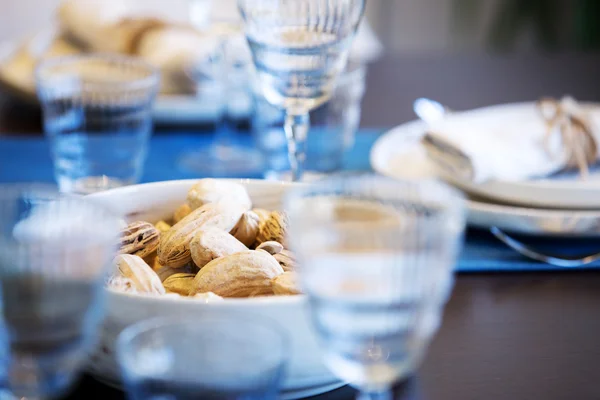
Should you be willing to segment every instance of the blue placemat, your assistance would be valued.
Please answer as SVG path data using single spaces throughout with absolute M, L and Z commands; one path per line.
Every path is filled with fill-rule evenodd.
M 457 271 L 464 272 L 537 271 L 564 270 L 564 268 L 555 267 L 525 259 L 496 240 L 492 235 L 485 231 L 473 230 L 468 233 L 464 249 L 457 267 Z M 42 137 L 30 138 L 0 137 L 0 182 L 15 182 L 32 181 L 53 182 L 52 164 L 47 144 Z M 157 134 L 152 139 L 142 181 L 147 182 L 176 179 L 199 178 L 197 174 L 185 170 L 178 165 L 178 158 L 183 151 L 202 148 L 209 145 L 212 139 L 209 135 L 186 132 L 173 132 L 168 134 Z M 347 154 L 344 161 L 344 169 L 354 171 L 370 171 L 369 152 L 374 142 L 385 129 L 364 129 L 357 133 L 354 147 Z M 529 242 L 541 248 L 547 247 L 555 253 L 572 254 L 594 253 L 600 249 L 596 240 L 573 240 L 538 238 L 528 238 Z M 252 146 L 252 138 L 248 136 L 240 139 L 238 144 Z M 600 267 L 599 263 L 585 268 L 595 268 Z M 249 176 L 257 178 L 261 176 Z
M 6 136 L 0 138 L 0 183 L 30 181 L 53 182 L 53 170 L 48 145 L 42 137 L 27 138 Z M 187 170 L 179 165 L 178 159 L 184 152 L 204 148 L 211 143 L 212 137 L 208 134 L 184 132 L 173 132 L 166 134 L 157 134 L 152 138 L 142 177 L 142 183 L 167 180 L 198 178 L 198 174 Z M 344 170 L 363 171 L 370 170 L 370 166 L 368 154 L 373 143 L 384 130 L 378 129 L 363 130 L 357 135 L 355 145 L 346 155 L 344 161 Z M 253 146 L 252 136 L 239 136 L 238 145 L 247 146 Z M 243 175 L 246 178 L 261 178 L 260 174 L 255 173 Z

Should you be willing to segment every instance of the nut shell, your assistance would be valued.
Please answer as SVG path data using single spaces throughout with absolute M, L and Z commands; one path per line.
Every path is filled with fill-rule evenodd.
M 245 211 L 240 205 L 228 203 L 209 203 L 193 211 L 187 216 L 175 225 L 167 232 L 162 235 L 158 249 L 158 258 L 161 265 L 168 266 L 175 268 L 180 268 L 192 261 L 190 249 L 190 243 L 199 230 L 205 229 L 213 227 L 228 232 L 235 226 Z
M 271 280 L 284 272 L 274 257 L 263 251 L 255 251 L 249 250 L 213 260 L 201 269 L 194 279 L 194 287 L 189 295 L 205 292 L 212 292 L 223 297 L 247 297 L 273 294 Z
M 157 294 L 165 294 L 165 289 L 159 277 L 145 261 L 138 256 L 127 254 L 122 254 L 117 256 L 116 256 L 113 262 L 116 268 L 117 275 L 130 280 L 132 285 L 136 292 L 140 293 Z
M 194 274 L 186 273 L 178 273 L 170 276 L 162 283 L 167 292 L 171 293 L 175 293 L 179 294 L 183 296 L 188 296 L 190 291 L 193 286 L 193 283 L 195 276 Z
M 284 271 L 295 271 L 297 268 L 297 263 L 295 255 L 290 251 L 285 249 L 280 252 L 274 255 L 274 257 L 279 263 L 282 267 Z
M 297 274 L 294 272 L 285 272 L 271 280 L 273 293 L 276 295 L 293 295 L 302 294 L 299 287 Z
M 137 221 L 129 224 L 121 233 L 119 253 L 135 255 L 144 258 L 152 254 L 157 248 L 159 244 L 160 232 L 154 225 L 143 221 Z
M 189 265 L 187 265 L 182 268 L 177 269 L 166 266 L 160 268 L 155 270 L 156 273 L 161 281 L 162 282 L 166 281 L 170 276 L 177 274 L 186 273 L 195 275 L 198 269 L 193 268 Z
M 134 293 L 137 292 L 131 279 L 126 278 L 120 275 L 113 275 L 108 279 L 107 283 L 107 287 L 122 292 Z
M 268 241 L 273 241 L 281 243 L 286 248 L 286 238 L 288 223 L 288 219 L 285 213 L 277 211 L 273 211 L 267 220 L 263 221 L 261 220 L 258 233 L 255 242 L 255 247 L 257 247 L 261 244 Z
M 270 218 L 271 212 L 271 211 L 264 209 L 259 208 L 255 208 L 251 210 L 259 217 L 259 221 L 261 224 L 265 222 Z
M 236 226 L 231 230 L 230 234 L 237 239 L 247 247 L 250 247 L 254 243 L 259 230 L 259 226 L 260 218 L 255 212 L 251 211 L 246 211 L 242 216 Z
M 263 250 L 267 252 L 272 255 L 275 255 L 283 251 L 284 249 L 283 245 L 277 242 L 273 241 L 268 241 L 260 244 L 256 249 L 257 250 Z
M 238 183 L 230 181 L 224 181 L 207 178 L 199 180 L 188 192 L 187 201 L 192 210 L 199 208 L 206 204 L 226 201 L 236 203 L 242 206 L 245 211 L 250 209 L 252 204 L 251 200 L 244 186 Z
M 158 221 L 155 225 L 156 228 L 159 232 L 163 233 L 167 231 L 171 228 L 171 225 L 169 224 L 165 221 L 161 220 L 162 221 Z
M 175 211 L 173 215 L 173 223 L 177 223 L 190 214 L 192 210 L 188 204 L 184 203 L 184 204 L 180 205 Z
M 204 230 L 204 229 L 197 231 L 193 239 L 190 243 L 190 250 L 193 261 L 198 268 L 202 268 L 211 261 L 217 258 L 248 250 L 246 246 L 230 234 L 222 230 L 215 228 L 211 228 Z

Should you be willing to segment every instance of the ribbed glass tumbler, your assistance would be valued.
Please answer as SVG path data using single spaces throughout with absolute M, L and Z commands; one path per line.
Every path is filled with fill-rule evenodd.
M 158 89 L 159 75 L 155 68 L 142 61 L 130 57 L 111 55 L 86 55 L 51 59 L 38 66 L 36 73 L 37 93 L 42 104 L 45 134 L 49 141 L 54 164 L 55 177 L 62 192 L 91 193 L 137 182 L 141 176 L 149 139 L 152 131 L 152 106 Z
M 25 185 L 0 185 L 0 305 L 0 379 L 17 399 L 53 398 L 63 395 L 82 368 L 97 338 L 99 322 L 103 314 L 104 284 L 112 258 L 116 255 L 120 226 L 120 216 L 88 199 L 69 195 L 62 195 L 48 187 Z
M 360 399 L 391 399 L 390 388 L 396 381 L 406 379 L 418 366 L 432 337 L 438 328 L 444 305 L 451 291 L 453 279 L 453 268 L 461 245 L 465 222 L 462 197 L 453 190 L 437 182 L 402 182 L 380 177 L 367 176 L 353 177 L 348 176 L 329 179 L 296 189 L 287 197 L 286 206 L 290 220 L 290 242 L 299 259 L 299 271 L 302 288 L 309 298 L 315 328 L 322 342 L 325 362 L 334 373 L 362 391 Z

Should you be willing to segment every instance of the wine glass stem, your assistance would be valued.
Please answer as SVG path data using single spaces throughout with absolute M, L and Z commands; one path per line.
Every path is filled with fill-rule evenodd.
M 310 125 L 309 114 L 293 114 L 287 113 L 285 119 L 284 128 L 287 140 L 288 148 L 288 156 L 290 164 L 292 176 L 292 180 L 295 182 L 301 181 L 302 177 L 304 164 L 306 157 L 306 141 Z
M 357 400 L 393 400 L 393 394 L 391 390 L 385 390 L 381 391 L 360 391 L 360 392 L 357 397 Z

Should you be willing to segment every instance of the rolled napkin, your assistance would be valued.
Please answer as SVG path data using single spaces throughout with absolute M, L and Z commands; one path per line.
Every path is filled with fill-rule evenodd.
M 546 99 L 537 103 L 498 106 L 454 114 L 429 127 L 422 141 L 428 155 L 432 160 L 451 174 L 476 183 L 480 183 L 491 180 L 518 181 L 545 177 L 570 167 L 576 167 L 580 169 L 582 177 L 586 177 L 588 166 L 596 162 L 600 156 L 599 149 L 600 133 L 596 127 L 600 127 L 600 107 L 581 106 L 573 98 L 565 97 L 559 101 Z

